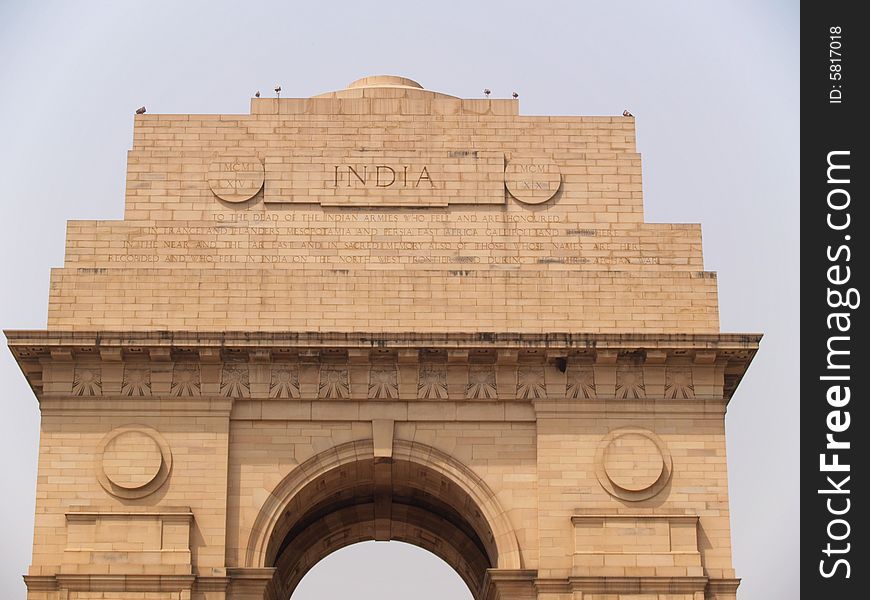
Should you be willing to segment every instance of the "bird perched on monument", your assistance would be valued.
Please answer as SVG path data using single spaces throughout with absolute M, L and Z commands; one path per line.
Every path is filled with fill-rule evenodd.
M 626 109 L 622 113 L 624 117 L 633 117 L 635 116 Z
M 260 91 L 256 91 L 255 93 L 255 97 L 258 98 L 260 97 Z
M 519 98 L 519 94 L 515 91 L 512 93 L 512 97 L 515 99 L 517 99 Z
M 487 88 L 483 90 L 483 92 L 486 97 L 489 97 L 491 93 L 491 90 Z
M 282 89 L 280 85 L 275 85 L 277 86 L 273 89 L 276 93 L 277 97 L 279 97 L 280 99 L 280 95 L 281 89 Z
M 147 107 L 143 106 L 137 109 L 136 108 L 135 114 L 140 115 L 145 114 L 146 112 L 146 108 Z

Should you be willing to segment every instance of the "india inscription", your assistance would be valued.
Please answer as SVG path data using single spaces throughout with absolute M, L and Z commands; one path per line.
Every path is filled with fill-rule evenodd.
M 430 175 L 428 167 L 424 165 L 409 172 L 413 168 L 408 165 L 375 165 L 370 173 L 368 165 L 360 165 L 355 166 L 349 165 L 335 165 L 334 170 L 334 176 L 333 187 L 355 187 L 359 186 L 366 187 L 389 188 L 394 186 L 419 188 L 421 183 L 432 188 L 437 187 Z
M 370 206 L 445 207 L 451 204 L 504 204 L 503 188 L 504 154 L 489 151 L 455 152 L 416 150 L 389 151 L 381 149 L 360 149 L 352 151 L 319 150 L 315 152 L 303 152 L 289 148 L 283 151 L 271 147 L 266 151 L 266 188 L 264 200 L 268 204 L 306 204 L 317 203 L 324 206 Z M 458 194 L 461 189 L 473 191 L 472 195 Z
M 724 427 L 725 409 L 755 353 L 761 336 L 719 332 L 716 274 L 704 270 L 700 225 L 645 223 L 633 117 L 520 116 L 518 100 L 455 98 L 399 76 L 371 76 L 315 98 L 254 98 L 248 115 L 137 115 L 128 165 L 124 220 L 69 222 L 64 266 L 52 270 L 46 331 L 6 331 L 7 341 L 40 403 L 42 420 L 33 559 L 25 579 L 30 600 L 288 600 L 307 571 L 334 550 L 364 540 L 401 540 L 434 552 L 459 573 L 475 600 L 589 599 L 735 600 L 738 583 L 731 561 Z

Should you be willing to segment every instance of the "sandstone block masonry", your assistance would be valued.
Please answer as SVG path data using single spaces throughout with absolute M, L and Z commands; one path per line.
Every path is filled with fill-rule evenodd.
M 738 585 L 731 564 L 724 426 L 725 408 L 758 347 L 760 335 L 719 333 L 716 275 L 704 270 L 699 225 L 645 223 L 633 117 L 522 117 L 517 100 L 462 99 L 431 91 L 406 78 L 376 75 L 315 98 L 252 99 L 250 115 L 136 115 L 128 162 L 124 220 L 69 222 L 64 266 L 52 270 L 47 331 L 6 331 L 9 344 L 40 403 L 42 421 L 33 562 L 26 578 L 29 600 L 117 599 L 285 600 L 314 563 L 339 548 L 362 540 L 402 540 L 428 549 L 456 568 L 476 599 L 733 599 Z
M 703 270 L 700 227 L 643 223 L 640 156 L 636 152 L 632 117 L 520 117 L 516 100 L 463 100 L 409 86 L 357 87 L 310 99 L 253 99 L 251 115 L 136 115 L 133 145 L 128 157 L 125 221 L 74 221 L 69 224 L 65 267 L 52 272 L 49 326 L 66 329 L 148 329 L 356 331 L 545 331 L 714 333 L 718 328 L 715 274 Z

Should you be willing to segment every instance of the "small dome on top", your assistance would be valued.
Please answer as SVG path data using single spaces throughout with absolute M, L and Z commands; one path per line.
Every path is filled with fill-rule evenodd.
M 390 75 L 376 75 L 364 77 L 354 81 L 348 85 L 346 89 L 361 88 L 386 87 L 412 88 L 417 89 L 424 89 L 422 85 L 417 82 L 405 77 Z
M 347 87 L 343 89 L 314 96 L 316 98 L 327 98 L 342 99 L 365 98 L 394 99 L 400 98 L 413 99 L 455 99 L 455 97 L 423 88 L 421 84 L 409 78 L 393 75 L 374 75 L 361 78 L 350 83 Z

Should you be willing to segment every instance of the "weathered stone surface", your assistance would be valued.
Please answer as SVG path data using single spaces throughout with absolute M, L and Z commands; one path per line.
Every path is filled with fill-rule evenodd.
M 402 540 L 427 548 L 455 567 L 477 599 L 657 598 L 664 599 L 734 598 L 737 584 L 731 564 L 724 424 L 725 407 L 758 347 L 759 336 L 719 333 L 715 274 L 704 271 L 699 225 L 644 224 L 640 167 L 632 117 L 521 117 L 516 100 L 462 99 L 429 91 L 405 77 L 363 77 L 346 89 L 307 99 L 253 99 L 250 115 L 138 115 L 129 157 L 124 221 L 71 221 L 64 267 L 53 270 L 47 331 L 7 331 L 10 346 L 40 401 L 42 424 L 33 563 L 26 578 L 30 600 L 81 598 L 285 599 L 315 562 L 344 545 L 364 540 Z

